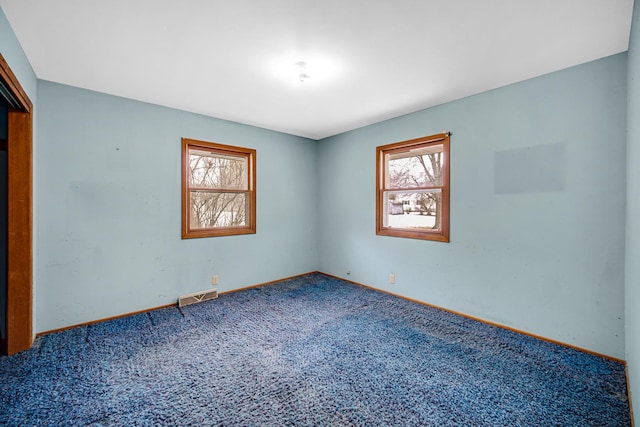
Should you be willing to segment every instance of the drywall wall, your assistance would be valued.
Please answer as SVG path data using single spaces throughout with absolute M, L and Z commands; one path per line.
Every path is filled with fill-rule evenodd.
M 626 262 L 625 266 L 626 276 L 626 292 L 625 297 L 626 307 L 626 357 L 632 398 L 637 420 L 637 415 L 640 411 L 640 262 L 640 197 L 640 2 L 636 1 L 634 5 L 634 9 L 628 56 L 628 84 L 627 137 L 627 171 Z
M 624 358 L 624 292 L 626 53 L 592 62 L 331 137 L 320 142 L 319 160 L 320 200 L 320 228 L 319 255 L 321 271 L 615 357 Z M 437 133 L 451 130 L 451 244 L 375 235 L 375 146 Z M 396 285 L 389 285 L 389 273 L 395 273 Z M 553 177 L 538 177 L 546 170 L 553 170 Z
M 0 53 L 5 59 L 20 82 L 23 88 L 33 103 L 35 103 L 37 88 L 37 82 L 35 74 L 25 54 L 2 9 L 0 7 Z
M 311 140 L 45 81 L 38 81 L 39 113 L 37 127 L 40 136 L 36 165 L 38 262 L 37 331 L 44 331 L 176 302 L 177 296 L 209 288 L 214 274 L 219 276 L 219 292 L 317 270 L 317 215 L 315 190 L 317 186 L 317 143 Z M 181 141 L 183 137 L 257 149 L 257 234 L 181 240 Z
M 619 55 L 329 138 L 318 147 L 284 135 L 45 82 L 38 83 L 47 92 L 37 98 L 36 79 L 4 15 L 0 11 L 0 52 L 5 56 L 39 111 L 40 98 L 47 102 L 46 117 L 37 120 L 36 134 L 46 132 L 47 147 L 36 146 L 36 281 L 38 332 L 169 302 L 178 294 L 198 288 L 214 272 L 221 276 L 221 291 L 319 268 L 324 271 L 618 357 L 623 357 L 621 268 L 623 232 L 624 179 L 622 140 L 625 55 Z M 452 243 L 446 244 L 374 236 L 373 199 L 374 147 L 383 144 L 446 130 L 454 131 L 452 151 Z M 174 241 L 179 234 L 179 138 L 184 136 L 252 146 L 258 150 L 258 235 L 215 240 Z M 547 144 L 565 157 L 553 164 L 567 167 L 546 188 L 508 168 L 500 159 Z M 398 283 L 392 287 L 385 282 L 390 272 L 396 273 Z M 263 171 L 263 152 L 275 162 Z M 637 357 L 638 352 L 630 347 L 626 357 Z M 313 245 L 319 235 L 320 255 Z M 272 184 L 269 197 L 261 189 Z

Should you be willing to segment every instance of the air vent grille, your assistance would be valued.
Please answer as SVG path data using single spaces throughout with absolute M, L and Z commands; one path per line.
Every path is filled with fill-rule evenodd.
M 214 299 L 218 297 L 217 289 L 213 289 L 211 290 L 203 291 L 184 295 L 179 297 L 178 302 L 180 308 L 184 306 L 202 302 Z

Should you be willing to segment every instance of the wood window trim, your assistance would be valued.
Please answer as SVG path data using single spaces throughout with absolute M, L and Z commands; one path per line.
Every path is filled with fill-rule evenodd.
M 385 145 L 376 148 L 376 235 L 409 238 L 445 242 L 449 242 L 450 189 L 450 132 L 443 133 Z M 384 204 L 384 193 L 389 190 L 385 188 L 386 175 L 385 155 L 407 151 L 415 148 L 442 143 L 443 149 L 442 184 L 441 188 L 442 200 L 440 224 L 440 231 L 422 230 L 416 230 L 405 228 L 393 228 L 384 226 L 384 217 L 385 213 Z
M 251 234 L 256 234 L 256 150 L 248 148 L 226 145 L 211 142 L 201 141 L 182 137 L 182 235 L 183 240 L 184 239 Z M 189 186 L 189 149 L 196 148 L 215 153 L 239 156 L 244 156 L 249 159 L 248 178 L 249 190 L 241 192 L 248 194 L 249 204 L 247 211 L 248 218 L 246 226 L 238 227 L 221 227 L 202 229 L 191 229 L 190 224 L 190 191 L 195 188 Z M 225 192 L 235 192 L 232 190 L 225 190 Z

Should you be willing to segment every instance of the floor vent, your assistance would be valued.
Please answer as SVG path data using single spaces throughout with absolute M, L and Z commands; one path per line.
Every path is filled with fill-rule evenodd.
M 184 306 L 202 302 L 217 298 L 218 294 L 217 289 L 210 290 L 188 294 L 179 297 L 178 302 L 180 308 Z

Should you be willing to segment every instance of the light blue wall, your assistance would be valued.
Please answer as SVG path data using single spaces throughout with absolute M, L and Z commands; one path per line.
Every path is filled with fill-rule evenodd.
M 635 1 L 628 57 L 628 99 L 627 122 L 627 207 L 626 273 L 626 356 L 633 400 L 633 406 L 636 410 L 636 415 L 640 410 L 640 1 Z
M 33 116 L 34 124 L 37 117 L 37 80 L 32 68 L 3 11 L 0 7 L 0 52 L 7 62 L 33 104 Z M 35 267 L 35 260 L 36 254 L 34 253 L 34 268 L 33 275 L 34 285 L 33 292 L 35 301 L 37 294 L 37 273 Z M 33 145 L 37 147 L 37 132 L 34 128 L 33 137 Z M 36 238 L 34 234 L 34 251 L 37 246 Z M 34 309 L 34 325 L 36 322 L 37 314 Z M 33 217 L 34 223 L 37 219 L 35 212 Z M 34 188 L 34 198 L 38 196 Z M 38 172 L 34 170 L 34 177 Z M 36 156 L 34 151 L 34 161 Z
M 206 288 L 213 273 L 220 275 L 220 290 L 232 289 L 317 269 L 343 277 L 617 357 L 624 357 L 624 320 L 625 88 L 626 56 L 622 54 L 471 97 L 333 137 L 316 144 L 300 138 L 37 80 L 4 15 L 0 10 L 0 48 L 38 110 L 35 133 L 35 264 L 37 332 L 173 302 L 178 294 Z M 452 130 L 452 191 L 451 244 L 374 236 L 374 155 L 376 146 L 442 131 Z M 180 240 L 179 140 L 183 136 L 252 147 L 258 150 L 258 235 Z M 638 103 L 638 7 L 636 3 L 629 67 L 629 188 L 627 260 L 640 250 L 640 233 L 633 220 L 640 210 L 636 196 L 640 178 L 637 120 L 632 112 Z M 639 395 L 639 336 L 640 271 L 626 262 L 627 352 L 633 388 Z M 566 171 L 547 188 L 507 167 L 500 159 L 542 146 L 558 154 L 545 166 Z M 501 191 L 509 178 L 522 185 L 509 192 Z M 387 277 L 395 272 L 398 284 L 387 285 Z
M 27 59 L 25 54 L 2 9 L 0 7 L 0 52 L 3 56 L 20 82 L 23 88 L 34 104 L 35 104 L 37 89 L 37 80 L 30 63 Z
M 624 355 L 624 287 L 626 54 L 621 54 L 362 128 L 320 141 L 320 270 L 392 292 L 623 359 Z M 375 235 L 375 146 L 437 133 L 451 130 L 451 244 Z M 550 169 L 555 171 L 553 186 L 535 175 L 526 175 L 533 170 L 543 174 Z M 527 161 L 527 151 L 551 153 L 548 159 L 536 155 Z M 388 285 L 389 273 L 396 273 L 396 285 Z M 518 159 L 512 166 L 500 160 L 506 157 Z M 504 185 L 509 180 L 517 184 Z
M 36 235 L 38 242 L 38 332 L 176 302 L 178 295 L 210 288 L 212 275 L 219 275 L 219 292 L 317 270 L 317 143 L 307 139 L 39 80 L 38 89 L 39 115 L 37 125 L 39 135 L 36 188 L 38 192 Z M 181 136 L 257 149 L 257 234 L 251 235 L 181 240 Z

